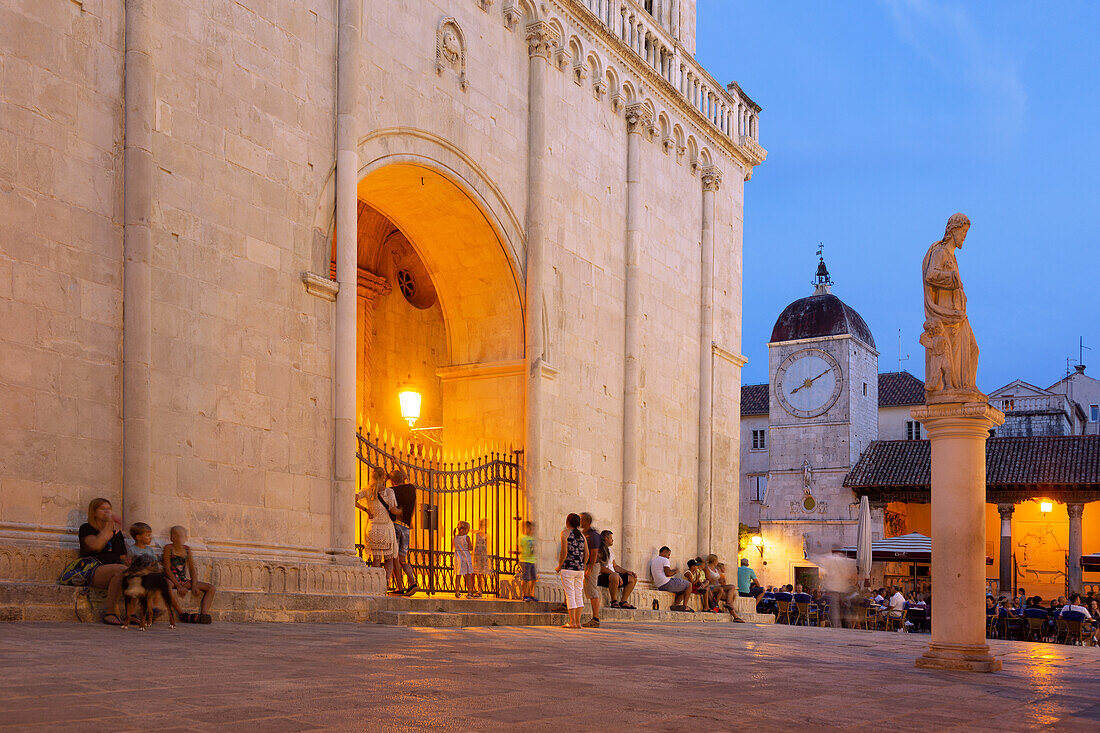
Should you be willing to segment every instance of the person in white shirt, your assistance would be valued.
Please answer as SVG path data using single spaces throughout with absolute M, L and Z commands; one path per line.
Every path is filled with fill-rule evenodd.
M 1086 607 L 1080 605 L 1080 597 L 1077 593 L 1073 593 L 1070 597 L 1068 605 L 1064 605 L 1058 616 L 1062 618 L 1067 611 L 1082 613 L 1085 621 L 1092 621 L 1093 618 Z
M 894 586 L 894 594 L 890 597 L 889 604 L 889 610 L 893 612 L 899 612 L 905 610 L 906 600 L 899 587 Z
M 693 612 L 687 605 L 692 590 L 691 583 L 685 579 L 676 577 L 677 569 L 672 567 L 670 560 L 671 550 L 667 546 L 663 546 L 656 557 L 650 561 L 650 572 L 654 585 L 657 589 L 675 594 L 674 603 L 669 609 L 676 611 Z

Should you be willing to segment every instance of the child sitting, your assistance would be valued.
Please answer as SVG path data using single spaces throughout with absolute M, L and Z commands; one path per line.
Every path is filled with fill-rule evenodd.
M 133 541 L 132 545 L 127 549 L 132 561 L 144 556 L 151 563 L 160 567 L 156 547 L 153 543 L 153 537 L 152 528 L 144 522 L 135 522 L 129 529 L 129 533 Z M 176 615 L 182 617 L 183 612 L 174 594 L 169 593 L 165 599 L 165 603 L 171 603 Z M 139 623 L 139 619 L 131 618 L 131 623 Z M 159 614 L 161 609 L 155 608 L 154 613 Z
M 164 548 L 163 562 L 169 582 L 183 601 L 189 591 L 197 596 L 201 596 L 199 613 L 180 613 L 180 618 L 183 622 L 209 624 L 212 620 L 209 611 L 216 589 L 212 584 L 196 580 L 192 552 L 186 544 L 187 532 L 183 526 L 175 526 L 170 529 L 171 543 Z

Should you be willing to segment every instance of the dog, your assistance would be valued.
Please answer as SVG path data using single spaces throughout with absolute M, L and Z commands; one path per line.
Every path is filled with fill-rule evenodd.
M 121 578 L 124 603 L 124 611 L 121 628 L 127 629 L 134 612 L 140 609 L 139 628 L 144 632 L 154 621 L 154 600 L 159 596 L 167 611 L 169 628 L 175 629 L 175 617 L 170 597 L 170 589 L 161 564 L 146 557 L 138 556 L 122 574 Z

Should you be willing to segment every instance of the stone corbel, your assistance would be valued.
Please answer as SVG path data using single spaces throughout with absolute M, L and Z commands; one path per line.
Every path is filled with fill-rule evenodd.
M 555 65 L 559 71 L 563 71 L 569 65 L 572 58 L 572 53 L 565 46 L 559 46 L 556 50 L 554 55 Z
M 357 271 L 357 295 L 372 302 L 378 298 L 389 294 L 392 290 L 392 286 L 385 278 L 360 267 Z M 333 263 L 330 268 L 331 282 L 335 284 L 338 291 L 339 285 L 335 279 L 335 264 Z M 303 281 L 306 275 L 310 273 L 303 273 Z M 335 290 L 332 297 L 335 298 Z M 320 277 L 315 275 L 312 277 Z
M 328 301 L 335 301 L 340 287 L 337 281 L 307 271 L 301 273 L 301 279 L 306 290 L 310 294 Z
M 509 31 L 514 31 L 516 26 L 522 18 L 522 11 L 519 6 L 518 0 L 504 0 L 503 11 L 503 16 L 506 27 Z
M 682 164 L 683 158 L 686 152 L 686 145 L 676 145 L 676 159 L 678 164 Z
M 676 147 L 674 139 L 669 135 L 667 135 L 662 138 L 662 148 L 663 152 L 667 155 Z
M 620 92 L 616 92 L 611 98 L 611 109 L 617 114 L 622 111 L 625 106 L 626 101 Z
M 578 86 L 582 86 L 589 76 L 589 68 L 587 64 L 581 61 L 578 61 L 573 64 L 573 73 L 574 81 Z
M 593 83 L 593 95 L 597 101 L 601 101 L 607 92 L 607 83 L 602 79 L 596 79 Z
M 479 7 L 484 11 L 488 12 L 492 5 L 495 0 L 478 0 Z

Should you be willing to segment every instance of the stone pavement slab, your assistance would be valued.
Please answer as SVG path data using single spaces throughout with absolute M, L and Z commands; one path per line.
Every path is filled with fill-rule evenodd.
M 0 688 L 0 730 L 160 731 L 437 730 L 734 730 L 787 728 L 905 730 L 1026 730 L 1048 725 L 1089 732 L 1100 729 L 1100 649 L 1017 642 L 990 642 L 1005 670 L 992 675 L 918 670 L 912 665 L 930 637 L 892 633 L 742 624 L 634 624 L 581 632 L 542 627 L 417 628 L 361 624 L 221 624 L 124 631 L 98 624 L 0 623 L 0 667 L 7 672 Z

